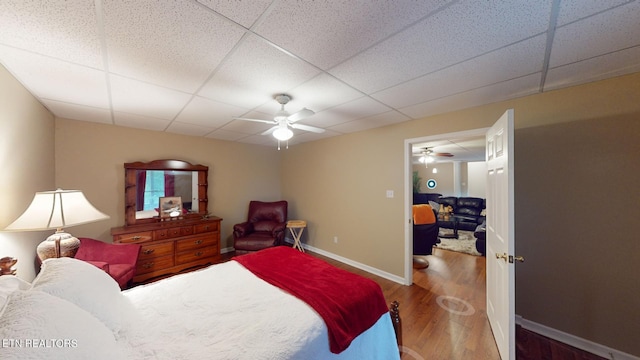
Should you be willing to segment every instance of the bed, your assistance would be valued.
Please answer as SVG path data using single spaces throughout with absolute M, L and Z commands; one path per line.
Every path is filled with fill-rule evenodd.
M 315 261 L 321 261 L 286 247 L 279 247 L 274 253 L 260 252 L 260 257 L 242 256 L 230 261 L 121 292 L 117 284 L 105 273 L 90 264 L 71 258 L 49 259 L 44 261 L 41 271 L 31 285 L 13 276 L 0 276 L 0 359 L 11 359 L 284 359 L 399 359 L 399 350 L 391 314 L 387 311 L 371 316 L 364 322 L 347 318 L 342 314 L 332 320 L 325 318 L 325 308 L 334 307 L 330 301 L 344 302 L 344 298 L 358 297 L 349 279 L 328 298 L 322 300 L 312 291 L 328 292 L 323 286 L 312 286 L 311 301 L 292 289 L 281 289 L 276 283 L 284 278 L 277 274 L 271 280 L 268 269 L 264 274 L 255 264 L 269 264 L 270 259 L 294 265 L 282 271 L 294 283 L 305 278 L 305 272 L 299 270 L 308 264 L 319 271 L 303 282 L 319 284 L 334 282 L 341 286 L 342 280 L 319 279 L 334 271 L 345 272 L 325 263 L 329 268 Z M 355 308 L 371 307 L 369 299 L 379 297 L 366 293 L 344 309 L 350 312 Z M 343 328 L 359 322 L 367 328 L 344 338 Z M 321 303 L 319 308 L 313 302 Z

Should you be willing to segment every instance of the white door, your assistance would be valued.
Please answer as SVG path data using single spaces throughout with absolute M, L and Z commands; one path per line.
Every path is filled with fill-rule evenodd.
M 513 144 L 514 132 L 514 114 L 513 109 L 508 109 L 486 134 L 487 185 L 486 204 L 487 209 L 486 244 L 486 276 L 487 314 L 500 355 L 502 360 L 515 360 L 515 273 L 513 264 L 514 236 L 514 148 Z

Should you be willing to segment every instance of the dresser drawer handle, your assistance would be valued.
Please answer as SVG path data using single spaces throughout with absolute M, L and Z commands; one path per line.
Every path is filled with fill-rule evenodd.
M 155 252 L 155 249 L 147 249 L 143 251 L 143 254 L 148 255 L 149 255 Z
M 139 240 L 143 237 L 141 236 L 133 236 L 132 239 L 135 240 Z
M 196 240 L 195 242 L 194 240 L 194 244 L 198 245 L 202 243 L 204 241 L 200 240 Z
M 144 267 L 142 268 L 148 269 L 154 266 L 154 262 L 148 262 L 150 263 L 146 263 L 142 265 Z
M 203 255 L 203 253 L 199 251 L 194 254 L 194 255 L 198 257 Z

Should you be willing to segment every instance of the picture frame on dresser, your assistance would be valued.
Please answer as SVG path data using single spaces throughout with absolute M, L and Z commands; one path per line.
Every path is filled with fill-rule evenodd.
M 182 198 L 178 196 L 172 196 L 168 197 L 159 197 L 159 208 L 160 218 L 168 218 L 177 217 L 181 215 L 183 211 L 182 204 Z

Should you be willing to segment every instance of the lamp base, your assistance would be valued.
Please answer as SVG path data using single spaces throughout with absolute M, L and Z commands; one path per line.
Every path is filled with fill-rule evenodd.
M 42 261 L 49 258 L 70 257 L 75 257 L 76 254 L 80 246 L 80 241 L 68 233 L 61 231 L 57 231 L 38 245 L 36 251 L 39 258 Z

